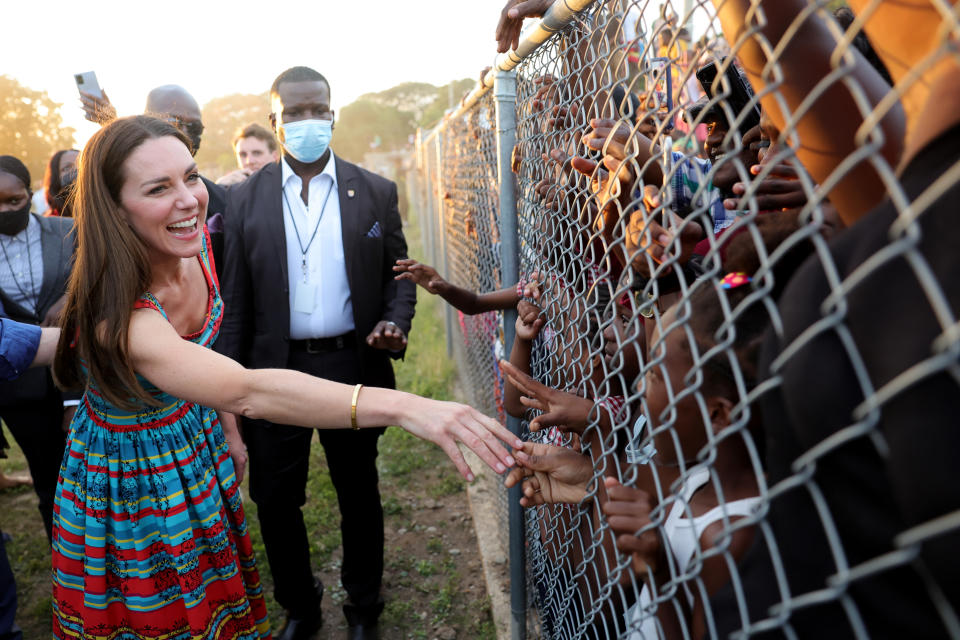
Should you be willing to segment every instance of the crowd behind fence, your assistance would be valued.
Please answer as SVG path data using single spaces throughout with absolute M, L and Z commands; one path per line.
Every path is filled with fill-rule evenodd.
M 950 472 L 960 464 L 960 235 L 952 208 L 960 177 L 956 107 L 949 96 L 956 70 L 957 12 L 946 2 L 771 0 L 668 3 L 620 0 L 573 4 L 560 0 L 440 126 L 419 136 L 411 187 L 424 235 L 425 254 L 407 269 L 418 282 L 452 302 L 447 329 L 471 403 L 519 429 L 528 443 L 501 496 L 503 545 L 511 551 L 514 638 L 960 637 L 960 494 Z M 423 276 L 427 262 L 440 274 Z

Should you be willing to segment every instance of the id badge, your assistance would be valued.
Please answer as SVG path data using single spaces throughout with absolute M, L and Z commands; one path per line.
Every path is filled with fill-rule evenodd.
M 314 312 L 315 308 L 315 298 L 316 286 L 312 283 L 308 283 L 298 282 L 294 294 L 294 305 L 293 310 L 297 312 L 310 314 Z

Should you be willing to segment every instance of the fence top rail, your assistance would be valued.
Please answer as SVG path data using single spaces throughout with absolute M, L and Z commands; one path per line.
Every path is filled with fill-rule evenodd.
M 513 70 L 520 62 L 532 54 L 556 33 L 564 29 L 573 19 L 575 15 L 592 5 L 595 0 L 555 0 L 543 17 L 525 29 L 522 34 L 517 48 L 497 55 L 494 65 L 488 70 L 470 93 L 462 100 L 460 105 L 448 115 L 424 138 L 424 142 L 429 142 L 444 129 L 449 121 L 459 117 L 473 106 L 488 91 L 492 88 L 497 72 Z

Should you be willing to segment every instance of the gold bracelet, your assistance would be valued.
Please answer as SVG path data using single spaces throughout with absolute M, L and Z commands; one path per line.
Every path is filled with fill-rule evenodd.
M 357 384 L 354 389 L 351 406 L 351 425 L 353 430 L 359 430 L 359 426 L 357 420 L 357 409 L 358 399 L 360 391 L 363 386 L 362 384 Z

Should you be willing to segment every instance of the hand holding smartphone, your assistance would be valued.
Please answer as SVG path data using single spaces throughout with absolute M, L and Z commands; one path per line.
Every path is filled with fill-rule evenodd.
M 117 118 L 116 110 L 98 83 L 95 72 L 89 71 L 73 75 L 79 92 L 86 119 L 95 123 L 103 125 Z
M 745 111 L 748 111 L 739 127 L 741 135 L 745 135 L 750 129 L 759 124 L 760 120 L 760 108 L 753 100 L 754 93 L 748 81 L 738 69 L 732 64 L 727 65 L 723 78 L 718 79 L 718 66 L 717 62 L 712 61 L 696 70 L 696 76 L 707 97 L 712 100 L 718 93 L 729 107 L 734 116 L 738 116 Z M 727 59 L 721 59 L 720 66 L 724 64 Z
M 97 98 L 103 99 L 104 95 L 97 80 L 95 72 L 89 71 L 73 75 L 79 91 L 85 93 L 89 94 Z

